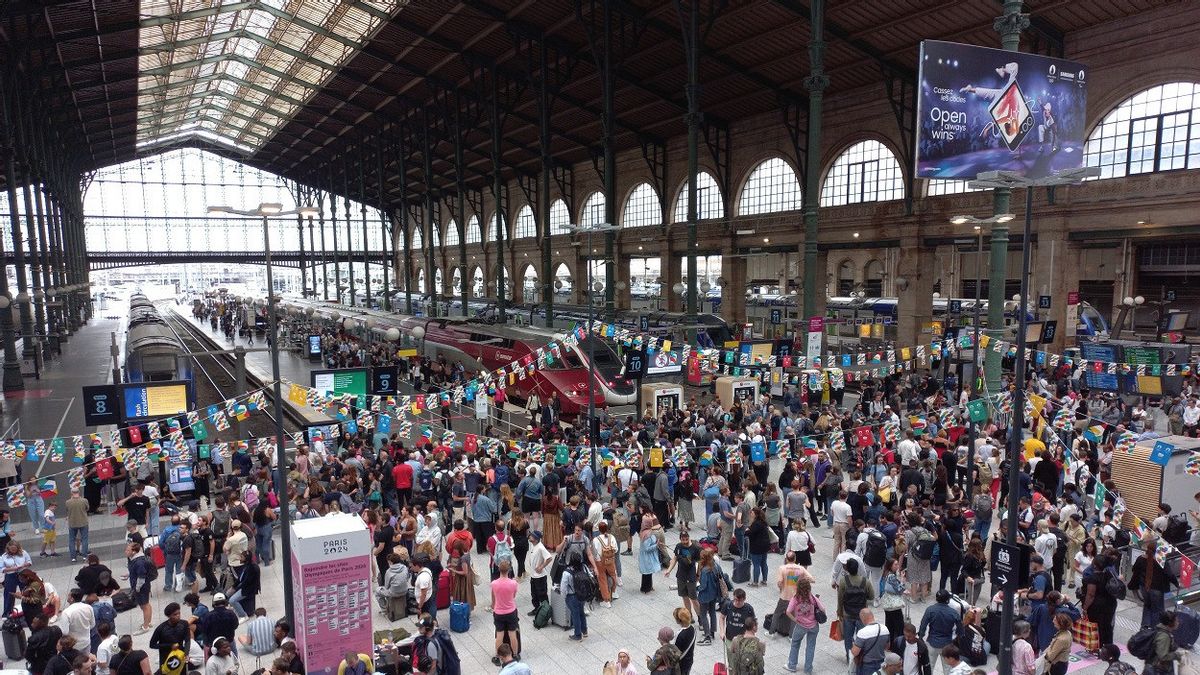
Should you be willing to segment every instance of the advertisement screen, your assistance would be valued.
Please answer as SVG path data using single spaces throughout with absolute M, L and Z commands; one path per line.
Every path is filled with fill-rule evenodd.
M 317 335 L 307 335 L 308 355 L 312 357 L 320 357 L 322 353 L 321 340 L 321 336 Z
M 176 447 L 174 443 L 165 440 L 161 445 L 167 454 L 168 464 L 167 468 L 168 484 L 173 493 L 177 494 L 195 491 L 195 485 L 193 471 L 194 465 L 190 458 L 197 458 L 197 441 L 188 438 L 185 442 L 188 452 L 189 461 L 184 461 L 181 449 Z
M 190 410 L 189 389 L 187 382 L 163 382 L 161 383 L 140 383 L 124 385 L 122 392 L 124 419 L 135 419 L 170 416 Z
M 350 368 L 349 369 L 327 370 L 319 370 L 311 371 L 311 387 L 325 394 L 341 394 L 364 395 L 368 394 L 367 385 L 367 368 Z
M 1082 166 L 1085 126 L 1087 69 L 1079 63 L 1036 55 L 926 39 L 921 44 L 917 116 L 916 176 L 922 178 L 969 180 L 986 171 L 1011 171 L 1033 179 Z
M 682 368 L 681 356 L 679 351 L 665 351 L 661 350 L 654 353 L 650 358 L 647 365 L 646 373 L 652 375 L 658 374 L 677 373 L 681 372 Z
M 340 423 L 333 423 L 324 425 L 313 425 L 306 427 L 305 434 L 307 441 L 311 446 L 315 441 L 320 440 L 326 443 L 327 447 L 332 447 L 341 436 L 341 427 Z

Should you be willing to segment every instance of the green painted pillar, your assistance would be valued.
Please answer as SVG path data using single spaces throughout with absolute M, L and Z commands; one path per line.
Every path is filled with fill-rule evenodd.
M 1005 291 L 1007 275 L 1007 264 L 1009 240 L 1009 226 L 1005 222 L 991 225 L 988 324 L 987 334 L 994 339 L 1004 339 L 1004 304 L 1007 299 Z M 1028 16 L 1022 13 L 1023 0 L 1003 0 L 1003 15 L 995 20 L 994 28 L 1000 35 L 1002 48 L 1009 51 L 1019 51 L 1021 32 L 1030 25 Z M 984 369 L 986 393 L 993 393 L 1001 391 L 1001 354 L 990 349 L 985 351 Z M 1010 213 L 1011 189 L 1002 188 L 994 190 L 993 215 Z M 1025 247 L 1028 242 L 1021 242 Z
M 799 318 L 803 320 L 817 314 L 820 300 L 817 294 L 827 292 L 823 285 L 824 272 L 818 268 L 819 258 L 818 253 L 820 189 L 820 176 L 823 91 L 829 86 L 829 79 L 823 70 L 823 58 L 825 47 L 823 37 L 825 0 L 813 0 L 811 6 L 809 51 L 810 55 L 810 73 L 804 82 L 809 94 L 805 166 L 805 176 L 803 212 L 805 230 L 804 251 L 803 314 Z M 740 293 L 744 289 L 732 288 L 729 292 Z

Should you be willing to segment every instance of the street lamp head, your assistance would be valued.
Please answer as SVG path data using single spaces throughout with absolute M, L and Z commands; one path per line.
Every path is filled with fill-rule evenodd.
M 16 295 L 15 301 L 19 304 L 26 304 L 30 302 L 30 297 L 27 293 L 23 292 Z
M 1135 305 L 1140 305 L 1144 304 L 1145 300 L 1145 298 L 1144 297 L 1139 295 L 1134 298 L 1134 301 Z
M 1133 306 L 1135 301 L 1132 296 L 1126 296 L 1123 300 L 1123 305 L 1128 306 Z
M 232 211 L 232 207 L 227 206 L 216 205 L 218 206 L 211 206 L 207 207 L 207 212 L 211 214 L 216 213 L 228 213 Z
M 1010 213 L 1002 214 L 993 217 L 996 223 L 1006 223 L 1010 222 L 1015 219 L 1015 215 Z
M 423 326 L 417 325 L 410 331 L 413 338 L 419 340 L 423 339 L 426 335 L 426 331 Z
M 686 287 L 682 282 L 678 282 L 672 286 L 673 289 L 676 294 L 681 294 L 685 291 Z
M 259 215 L 268 216 L 276 215 L 282 212 L 283 210 L 282 204 L 278 203 L 261 203 L 258 208 Z
M 0 310 L 4 310 L 8 309 L 11 305 L 11 301 L 7 294 L 0 294 Z
M 594 280 L 592 286 L 593 292 L 600 292 L 604 290 L 604 282 L 598 280 Z
M 958 215 L 951 218 L 950 221 L 953 224 L 958 225 L 962 225 L 972 221 L 974 219 L 970 216 L 964 215 Z
M 400 337 L 400 333 L 399 329 L 395 327 L 390 327 L 392 328 L 388 328 L 385 334 L 386 339 L 390 341 L 397 341 Z
M 316 207 L 310 206 L 299 207 L 298 212 L 300 216 L 307 218 L 313 218 L 318 216 L 319 211 Z
M 700 283 L 700 290 L 706 293 L 710 291 L 712 287 L 712 285 L 709 281 L 705 280 Z

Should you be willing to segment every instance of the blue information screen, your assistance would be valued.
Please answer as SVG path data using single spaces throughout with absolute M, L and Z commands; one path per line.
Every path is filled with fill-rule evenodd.
M 1105 371 L 1097 373 L 1092 365 L 1087 366 L 1085 373 L 1086 384 L 1091 388 L 1109 391 L 1117 391 L 1119 387 L 1118 375 L 1107 373 L 1107 363 L 1114 363 L 1119 360 L 1117 354 L 1118 350 L 1116 345 L 1090 343 L 1083 343 L 1081 347 L 1081 353 L 1083 358 L 1090 361 L 1099 361 L 1104 362 Z

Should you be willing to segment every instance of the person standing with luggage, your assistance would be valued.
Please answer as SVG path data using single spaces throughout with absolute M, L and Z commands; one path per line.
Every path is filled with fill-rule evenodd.
M 567 567 L 564 571 L 561 579 L 559 592 L 563 594 L 570 612 L 574 633 L 569 639 L 577 642 L 588 636 L 587 627 L 587 619 L 582 600 L 576 595 L 575 579 L 587 574 L 580 558 L 570 557 L 568 561 Z
M 530 579 L 530 589 L 533 608 L 527 615 L 534 616 L 543 602 L 549 602 L 548 585 L 549 573 L 554 557 L 543 543 L 543 533 L 537 529 L 530 533 L 531 542 L 525 563 Z
M 151 629 L 152 610 L 150 603 L 150 594 L 152 582 L 157 576 L 157 569 L 154 564 L 143 552 L 141 544 L 132 542 L 126 545 L 126 554 L 130 589 L 135 601 L 142 611 L 143 617 L 139 632 L 143 633 Z

